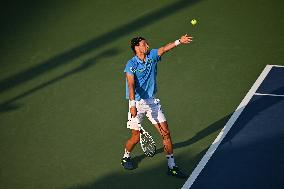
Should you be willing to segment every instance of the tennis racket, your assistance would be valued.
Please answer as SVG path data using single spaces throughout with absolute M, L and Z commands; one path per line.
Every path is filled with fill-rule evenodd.
M 145 130 L 142 126 L 143 125 L 139 124 L 140 126 L 140 141 L 141 147 L 145 155 L 149 157 L 153 157 L 155 155 L 156 151 L 156 146 L 155 141 L 154 141 L 152 136 L 146 131 Z

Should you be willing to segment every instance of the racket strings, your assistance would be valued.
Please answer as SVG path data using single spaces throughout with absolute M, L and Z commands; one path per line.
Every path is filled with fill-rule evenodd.
M 140 140 L 142 149 L 145 154 L 146 155 L 150 157 L 154 156 L 154 155 L 156 151 L 156 146 L 154 141 L 151 135 L 148 133 L 144 131 L 142 132 L 141 133 Z

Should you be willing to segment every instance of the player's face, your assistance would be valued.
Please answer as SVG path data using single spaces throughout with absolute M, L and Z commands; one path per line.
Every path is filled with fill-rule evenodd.
M 139 42 L 139 46 L 137 47 L 139 47 L 139 51 L 144 54 L 147 54 L 149 47 L 149 46 L 146 40 L 143 40 Z

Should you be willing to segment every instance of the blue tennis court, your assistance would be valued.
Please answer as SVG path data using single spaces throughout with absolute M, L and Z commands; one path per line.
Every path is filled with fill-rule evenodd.
M 184 185 L 183 188 L 200 189 L 210 188 L 227 189 L 252 189 L 250 188 L 265 189 L 269 188 L 278 189 L 284 189 L 284 66 L 267 65 L 248 93 L 227 123 Z

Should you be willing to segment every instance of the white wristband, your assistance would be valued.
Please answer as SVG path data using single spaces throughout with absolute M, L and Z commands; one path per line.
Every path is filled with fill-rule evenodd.
M 180 40 L 179 39 L 175 41 L 175 46 L 177 46 L 181 44 Z
M 136 105 L 136 104 L 135 100 L 129 100 L 129 103 L 130 107 L 135 107 Z

